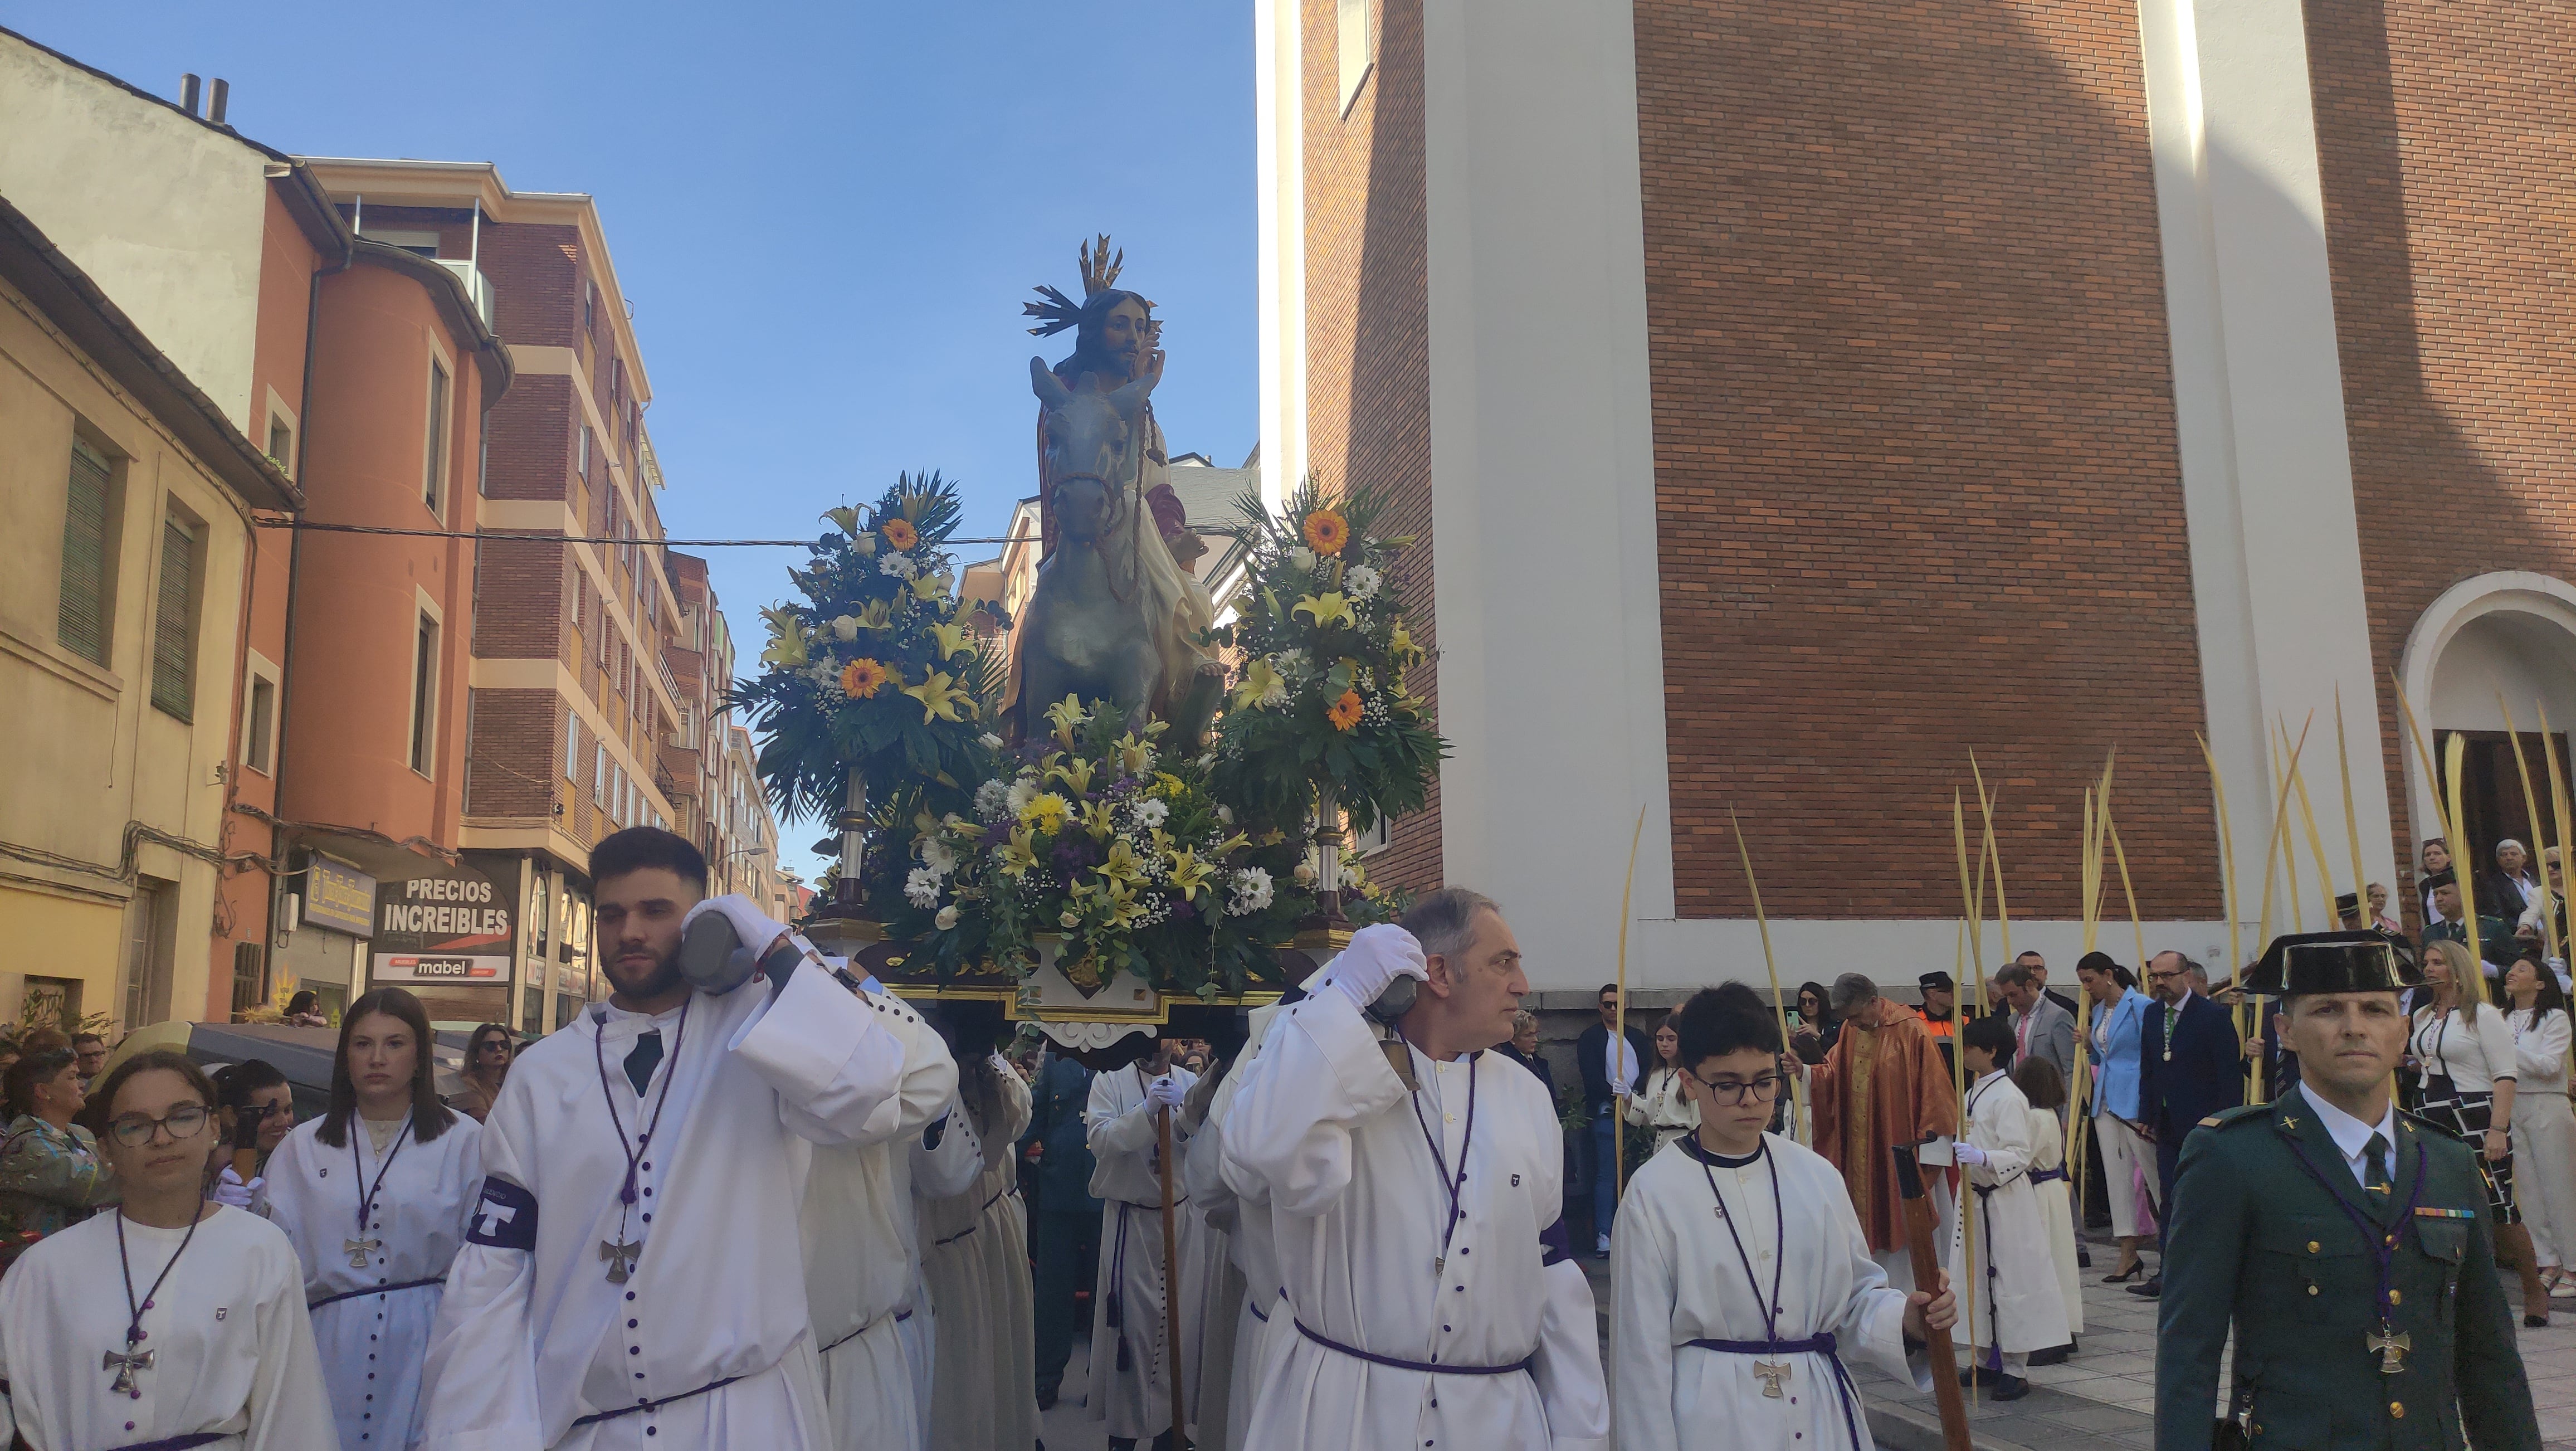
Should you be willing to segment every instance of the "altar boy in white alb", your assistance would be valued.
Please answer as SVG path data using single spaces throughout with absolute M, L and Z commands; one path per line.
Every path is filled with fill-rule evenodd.
M 851 1142 L 883 1131 L 900 1111 L 901 1046 L 872 1010 L 826 973 L 808 949 L 738 896 L 705 901 L 706 863 L 682 837 L 641 827 L 608 836 L 592 852 L 598 935 L 615 995 L 518 1057 L 480 1140 L 487 1174 L 467 1244 L 458 1252 L 431 1340 L 424 1445 L 444 1451 L 533 1451 L 556 1447 L 674 1451 L 731 1446 L 817 1451 L 830 1445 L 810 1332 L 798 1214 L 813 1145 Z M 726 991 L 698 991 L 681 971 L 681 942 L 687 923 L 720 912 L 745 946 L 731 958 Z
M 1892 1289 L 1872 1253 L 1839 1171 L 1815 1152 L 1764 1131 L 1782 1086 L 1779 1025 L 1772 1009 L 1741 983 L 1697 992 L 1676 1015 L 1681 1088 L 1698 1111 L 1698 1128 L 1659 1151 L 1629 1182 L 1612 1262 L 1617 1346 L 1614 1386 L 1620 1451 L 1666 1451 L 1725 1445 L 1868 1450 L 1874 1445 L 1845 1359 L 1858 1359 L 1924 1391 L 1932 1388 L 1921 1347 L 1928 1328 L 1947 1328 L 1956 1310 L 1952 1296 Z
M 1975 1298 L 1963 1311 L 1976 1364 L 1961 1379 L 1992 1387 L 1992 1399 L 2013 1401 L 2029 1394 L 2024 1372 L 2031 1352 L 2068 1344 L 2070 1331 L 2052 1249 L 2051 1227 L 2029 1178 L 2037 1142 L 2032 1107 L 2008 1074 L 2016 1044 L 2011 1028 L 1999 1017 L 1973 1020 L 1962 1032 L 1960 1050 L 1971 1081 L 1966 1100 L 1965 1129 L 1957 1154 L 1967 1189 L 1948 1259 L 1952 1281 Z M 1972 1224 L 1977 1240 L 1974 1266 L 1967 1259 L 1967 1235 Z
M 1305 999 L 1279 1017 L 1225 1123 L 1225 1173 L 1244 1197 L 1267 1199 L 1285 1291 L 1254 1397 L 1248 1451 L 1341 1451 L 1345 1448 L 1455 1447 L 1487 1451 L 1606 1451 L 1610 1429 L 1591 1291 L 1566 1251 L 1561 1214 L 1562 1131 L 1540 1081 L 1511 1060 L 1484 1051 L 1509 1039 L 1513 1013 L 1527 988 L 1516 940 L 1492 901 L 1455 886 L 1426 896 L 1396 925 L 1362 928 Z M 1381 1041 L 1364 1012 L 1400 976 L 1419 980 L 1418 1000 L 1396 1023 L 1403 1042 Z

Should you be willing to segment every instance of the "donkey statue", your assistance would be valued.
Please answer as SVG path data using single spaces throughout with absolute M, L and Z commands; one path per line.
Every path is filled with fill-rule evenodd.
M 1066 697 L 1113 701 L 1137 728 L 1152 713 L 1173 727 L 1166 747 L 1197 748 L 1222 687 L 1222 671 L 1191 636 L 1205 624 L 1203 602 L 1194 625 L 1189 600 L 1197 585 L 1178 569 L 1154 524 L 1144 498 L 1145 404 L 1160 375 L 1151 372 L 1107 393 L 1071 389 L 1038 358 L 1031 359 L 1032 386 L 1043 407 L 1041 452 L 1059 535 L 1056 550 L 1040 565 L 1031 597 L 1016 623 L 1009 727 L 1014 740 L 1041 737 L 1043 710 Z

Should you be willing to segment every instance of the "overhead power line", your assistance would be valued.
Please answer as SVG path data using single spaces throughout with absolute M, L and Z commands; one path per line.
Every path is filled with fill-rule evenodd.
M 262 518 L 257 521 L 262 528 L 381 536 L 466 539 L 481 542 L 532 542 L 548 544 L 585 544 L 608 548 L 642 546 L 700 548 L 753 547 L 809 547 L 816 543 L 815 538 L 783 539 L 739 538 L 735 539 L 615 538 L 567 535 L 559 532 L 535 531 L 439 530 L 327 523 L 289 518 Z M 949 537 L 942 544 L 1005 544 L 1036 541 L 1037 536 L 1001 536 Z M 1231 535 L 1232 529 L 1222 526 L 1190 525 L 1191 532 L 1215 536 Z

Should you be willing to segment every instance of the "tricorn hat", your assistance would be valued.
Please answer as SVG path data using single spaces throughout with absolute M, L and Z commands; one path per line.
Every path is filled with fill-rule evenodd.
M 2291 934 L 2274 939 L 2261 959 L 2243 975 L 2242 985 L 2247 992 L 2274 997 L 2336 993 L 2396 991 L 2422 985 L 2424 979 L 2418 966 L 2398 953 L 2388 936 L 2365 930 Z

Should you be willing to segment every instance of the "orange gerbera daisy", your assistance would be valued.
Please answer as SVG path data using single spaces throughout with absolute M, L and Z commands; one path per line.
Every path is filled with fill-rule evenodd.
M 1349 526 L 1343 515 L 1331 509 L 1319 509 L 1306 516 L 1302 528 L 1302 535 L 1307 544 L 1318 553 L 1327 556 L 1337 555 L 1349 541 Z
M 1347 689 L 1328 709 L 1328 718 L 1337 730 L 1348 732 L 1361 721 L 1364 707 L 1362 699 L 1356 690 Z
M 853 699 L 866 699 L 877 693 L 890 679 L 889 671 L 879 662 L 871 658 L 859 658 L 846 663 L 840 675 L 840 684 L 846 697 Z
M 910 550 L 918 541 L 917 531 L 911 523 L 901 518 L 894 518 L 884 521 L 880 531 L 896 551 Z

